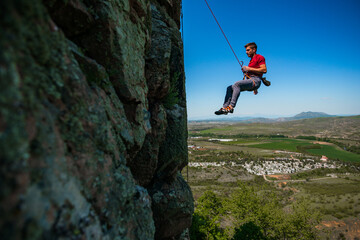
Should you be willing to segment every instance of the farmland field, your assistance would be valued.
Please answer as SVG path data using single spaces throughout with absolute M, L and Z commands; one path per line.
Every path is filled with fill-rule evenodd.
M 360 158 L 359 154 L 356 154 L 339 149 L 333 146 L 323 145 L 321 145 L 321 147 L 317 149 L 312 149 L 306 150 L 309 152 L 313 154 L 320 155 L 325 155 L 333 159 L 340 159 L 345 161 L 360 162 Z
M 300 146 L 307 146 L 312 143 L 310 141 L 291 139 L 280 139 L 272 140 L 272 139 L 268 141 L 270 142 L 260 144 L 248 145 L 251 147 L 261 148 L 268 149 L 278 150 L 297 151 L 299 145 Z

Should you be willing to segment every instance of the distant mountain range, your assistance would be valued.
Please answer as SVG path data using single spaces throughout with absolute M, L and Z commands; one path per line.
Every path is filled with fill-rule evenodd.
M 303 112 L 294 116 L 293 118 L 298 119 L 312 118 L 325 117 L 334 117 L 337 115 L 330 115 L 325 113 L 319 112 L 313 112 L 309 111 L 307 112 Z
M 292 117 L 287 117 L 271 118 L 257 117 L 253 118 L 249 117 L 231 117 L 227 116 L 218 118 L 214 118 L 201 120 L 188 120 L 191 122 L 200 122 L 219 121 L 237 122 L 256 123 L 256 122 L 263 123 L 279 122 L 292 121 L 297 120 L 314 118 L 329 117 L 336 117 L 336 115 L 330 115 L 325 113 L 319 112 L 313 112 L 310 111 L 306 112 L 302 112 Z
M 325 113 L 319 112 L 313 112 L 309 111 L 307 112 L 303 112 L 296 115 L 292 117 L 282 118 L 277 118 L 277 121 L 288 121 L 304 119 L 314 118 L 327 117 L 336 117 L 336 115 L 330 115 Z

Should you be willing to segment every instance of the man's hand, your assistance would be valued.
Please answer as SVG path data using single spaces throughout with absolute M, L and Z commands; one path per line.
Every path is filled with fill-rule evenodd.
M 267 72 L 267 69 L 265 64 L 261 64 L 259 68 L 254 68 L 246 66 L 243 66 L 242 69 L 243 72 L 261 73 L 262 74 Z

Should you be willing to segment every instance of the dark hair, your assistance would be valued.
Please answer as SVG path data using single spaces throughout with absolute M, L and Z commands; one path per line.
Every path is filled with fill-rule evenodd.
M 252 42 L 247 44 L 246 43 L 245 48 L 249 47 L 253 49 L 254 47 L 257 51 L 257 46 L 255 42 Z

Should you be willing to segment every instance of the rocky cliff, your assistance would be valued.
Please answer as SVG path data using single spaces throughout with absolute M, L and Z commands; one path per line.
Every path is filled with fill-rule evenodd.
M 191 190 L 179 172 L 187 163 L 187 126 L 186 103 L 182 40 L 179 30 L 180 24 L 181 0 L 1 0 L 0 5 L 0 158 L 1 162 L 0 187 L 0 236 L 4 239 L 186 239 L 186 229 L 190 226 L 193 209 L 193 200 Z

